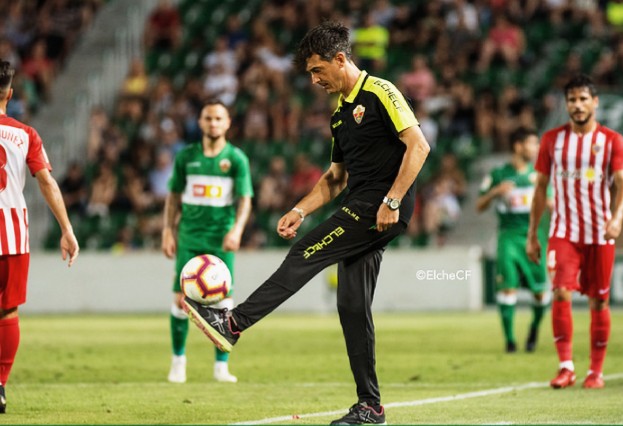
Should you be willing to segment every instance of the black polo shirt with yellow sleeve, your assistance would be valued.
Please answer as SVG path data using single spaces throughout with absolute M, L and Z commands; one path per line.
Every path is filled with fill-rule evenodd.
M 399 133 L 408 128 L 419 124 L 410 105 L 402 94 L 391 82 L 369 75 L 363 70 L 351 92 L 346 98 L 340 95 L 337 108 L 331 119 L 333 142 L 331 162 L 344 163 L 348 176 L 347 187 L 349 191 L 344 201 L 356 199 L 373 203 L 379 205 L 393 184 L 400 168 L 407 147 L 399 138 Z M 400 220 L 407 224 L 413 212 L 415 200 L 415 182 L 403 197 L 400 209 Z

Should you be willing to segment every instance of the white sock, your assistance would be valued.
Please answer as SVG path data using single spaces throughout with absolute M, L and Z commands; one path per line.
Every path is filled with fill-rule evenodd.
M 215 371 L 228 371 L 228 362 L 226 361 L 215 361 L 214 367 Z
M 178 366 L 182 365 L 185 367 L 187 363 L 186 356 L 187 355 L 173 355 L 172 358 L 172 364 Z
M 569 361 L 564 361 L 559 363 L 559 369 L 561 369 L 565 368 L 573 372 L 574 370 L 574 364 L 572 360 L 567 360 Z

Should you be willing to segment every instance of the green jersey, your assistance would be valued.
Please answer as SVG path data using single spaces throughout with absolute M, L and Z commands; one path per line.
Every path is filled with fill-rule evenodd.
M 500 231 L 512 231 L 526 235 L 528 231 L 530 212 L 537 174 L 532 164 L 529 164 L 524 172 L 517 171 L 510 163 L 507 163 L 500 167 L 493 169 L 489 175 L 483 180 L 480 190 L 481 195 L 486 194 L 492 188 L 505 181 L 512 181 L 515 185 L 513 189 L 503 196 L 495 199 L 495 204 L 496 210 L 499 220 L 499 227 Z
M 201 143 L 195 143 L 183 149 L 176 154 L 172 176 L 169 181 L 170 192 L 181 194 L 182 213 L 178 231 L 178 245 L 187 249 L 200 249 L 216 236 L 224 236 L 234 224 L 236 215 L 235 198 L 245 196 L 253 196 L 253 191 L 248 157 L 243 151 L 227 142 L 222 151 L 215 157 L 205 157 Z

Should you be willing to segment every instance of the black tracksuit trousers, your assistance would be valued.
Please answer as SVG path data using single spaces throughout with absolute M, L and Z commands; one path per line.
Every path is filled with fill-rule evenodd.
M 245 330 L 271 312 L 300 289 L 327 266 L 338 263 L 337 305 L 351 367 L 356 384 L 359 401 L 371 404 L 380 404 L 380 395 L 375 368 L 375 336 L 371 307 L 383 253 L 387 244 L 404 230 L 406 225 L 400 222 L 385 232 L 378 232 L 375 227 L 378 205 L 360 200 L 352 200 L 343 204 L 336 213 L 312 230 L 294 245 L 276 272 L 242 303 L 233 310 L 233 317 L 240 331 Z

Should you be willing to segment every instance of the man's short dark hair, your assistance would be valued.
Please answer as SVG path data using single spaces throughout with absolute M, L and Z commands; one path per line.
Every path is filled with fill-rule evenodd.
M 15 70 L 8 61 L 0 61 L 0 90 L 5 90 L 9 88 L 12 82 L 13 77 L 15 73 Z
M 345 26 L 338 22 L 330 21 L 326 21 L 312 29 L 306 34 L 299 44 L 294 62 L 299 69 L 304 70 L 308 59 L 314 54 L 318 54 L 322 60 L 329 62 L 336 56 L 338 52 L 343 52 L 349 60 L 351 57 L 351 49 L 349 33 L 349 29 Z
M 578 74 L 571 78 L 564 87 L 564 94 L 566 98 L 570 90 L 578 88 L 587 88 L 592 97 L 597 96 L 597 91 L 594 83 L 591 77 L 585 74 Z
M 510 145 L 513 150 L 516 144 L 525 142 L 530 136 L 537 136 L 538 138 L 538 133 L 536 129 L 525 127 L 520 127 L 511 133 L 510 138 Z
M 230 117 L 231 117 L 231 112 L 228 106 L 221 100 L 217 98 L 210 98 L 204 102 L 202 107 L 200 111 L 199 112 L 199 116 L 201 116 L 201 111 L 202 113 L 203 109 L 209 106 L 219 105 L 223 107 L 227 112 Z

